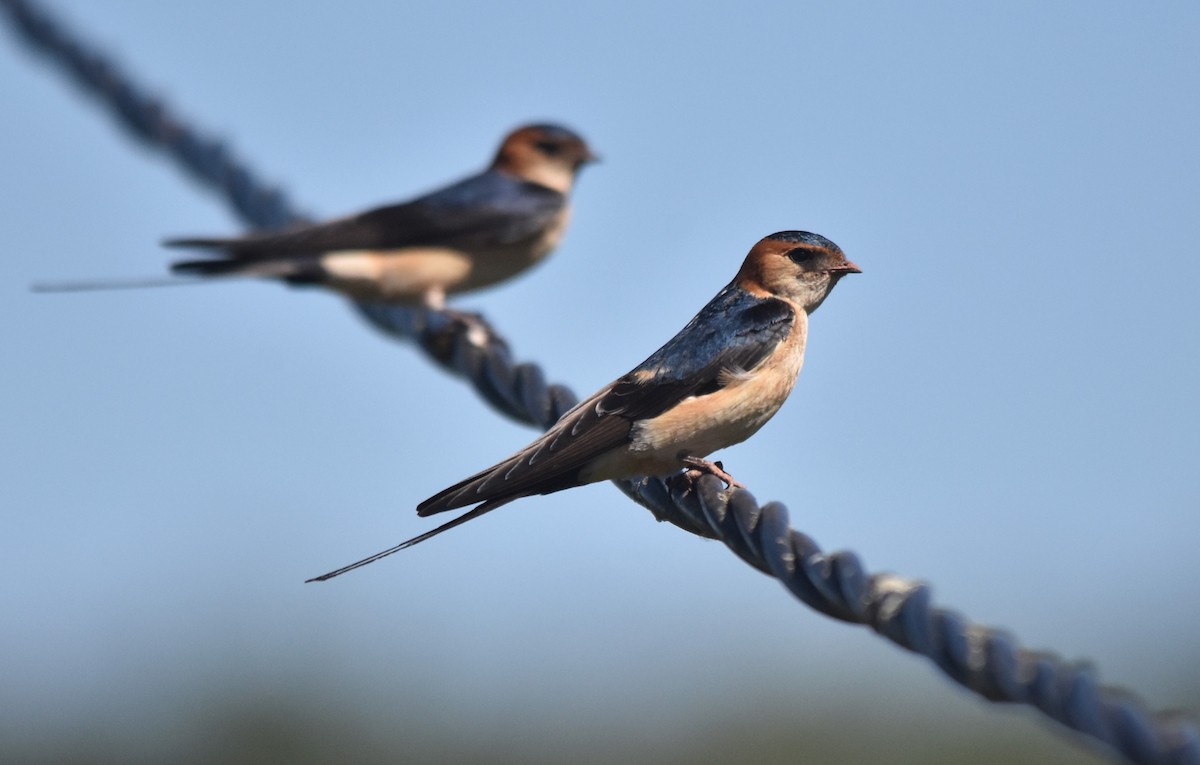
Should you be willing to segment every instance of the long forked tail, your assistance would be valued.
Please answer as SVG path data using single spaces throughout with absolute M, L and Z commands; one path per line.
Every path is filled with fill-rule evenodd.
M 306 583 L 328 580 L 369 564 L 431 538 L 441 533 L 480 516 L 517 498 L 518 497 L 506 497 L 506 498 L 488 501 L 466 513 L 432 530 L 410 539 L 390 548 L 348 565 L 319 576 L 306 580 Z
M 60 293 L 136 289 L 185 286 L 208 283 L 208 280 L 162 276 L 157 277 L 138 277 L 123 279 L 94 279 L 34 282 L 30 286 L 31 291 L 38 293 Z
M 240 244 L 244 244 L 246 240 L 233 237 L 175 237 L 160 241 L 162 245 L 169 248 L 193 248 L 229 251 L 236 248 Z
M 238 238 L 190 237 L 163 240 L 162 245 L 170 248 L 203 249 L 212 251 L 212 256 L 176 261 L 170 265 L 172 273 L 200 277 L 239 276 L 292 279 L 317 276 L 312 271 L 317 260 L 312 253 L 302 253 L 265 247 L 253 237 Z
M 30 286 L 31 291 L 38 293 L 69 293 L 185 286 L 211 283 L 239 277 L 278 279 L 297 284 L 319 282 L 321 278 L 319 266 L 310 261 L 294 260 L 248 261 L 229 257 L 176 262 L 170 266 L 173 276 L 120 278 L 114 279 L 89 279 L 33 282 Z
M 301 276 L 305 269 L 305 262 L 297 259 L 252 260 L 232 257 L 198 259 L 174 262 L 170 266 L 172 273 L 189 276 L 208 277 L 235 276 L 274 278 L 289 278 Z

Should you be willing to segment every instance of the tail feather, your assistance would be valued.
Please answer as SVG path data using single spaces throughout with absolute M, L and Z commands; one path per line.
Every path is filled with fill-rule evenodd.
M 298 285 L 322 282 L 323 274 L 317 262 L 295 260 L 247 261 L 230 258 L 226 259 L 208 259 L 173 263 L 169 269 L 175 276 L 104 279 L 89 279 L 54 281 L 40 281 L 30 284 L 30 290 L 36 293 L 54 293 L 87 292 L 181 286 L 210 283 L 214 279 L 221 277 L 248 277 L 275 278 Z
M 175 262 L 170 265 L 171 272 L 177 274 L 205 276 L 214 276 L 237 273 L 247 266 L 245 262 L 234 259 L 210 258 Z
M 328 580 L 369 564 L 427 540 L 441 533 L 480 516 L 517 498 L 516 496 L 486 502 L 466 513 L 432 530 L 405 541 L 395 546 L 348 565 L 314 578 L 308 579 L 306 583 Z
M 296 238 L 285 232 L 270 232 L 238 238 L 198 237 L 175 238 L 162 241 L 165 247 L 206 249 L 215 251 L 211 257 L 185 260 L 173 263 L 170 268 L 173 273 L 200 277 L 243 276 L 280 279 L 295 284 L 323 283 L 326 274 L 320 263 L 321 251 L 298 248 L 289 244 Z
M 473 490 L 484 480 L 496 472 L 496 468 L 490 468 L 465 479 L 441 491 L 418 504 L 417 509 L 418 516 L 423 517 L 473 504 L 479 502 L 482 498 L 474 495 Z
M 278 259 L 272 260 L 249 260 L 231 257 L 229 258 L 215 258 L 180 261 L 171 264 L 170 269 L 174 274 L 203 277 L 240 276 L 288 279 L 301 279 L 319 274 L 310 274 L 315 263 L 311 261 Z
M 171 277 L 140 277 L 124 279 L 95 279 L 64 281 L 44 281 L 31 284 L 31 290 L 36 293 L 52 293 L 85 292 L 181 286 L 207 283 L 203 280 L 190 279 Z
M 235 248 L 239 243 L 244 243 L 243 239 L 232 238 L 197 237 L 170 238 L 161 242 L 163 246 L 175 248 L 202 248 L 226 250 Z
M 545 477 L 530 475 L 515 479 L 508 477 L 514 461 L 523 456 L 523 452 L 499 464 L 467 478 L 441 491 L 417 505 L 417 514 L 422 517 L 463 507 L 483 501 L 487 504 L 494 502 L 503 503 L 525 496 L 549 494 L 581 485 L 579 467 L 559 472 L 552 472 Z

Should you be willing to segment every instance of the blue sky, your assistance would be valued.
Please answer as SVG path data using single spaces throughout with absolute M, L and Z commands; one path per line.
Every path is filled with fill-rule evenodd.
M 939 602 L 1011 631 L 1026 644 L 1096 661 L 1106 680 L 1130 686 L 1159 706 L 1194 704 L 1200 639 L 1194 608 L 1200 483 L 1200 322 L 1195 292 L 1200 280 L 1199 7 L 1194 4 L 807 4 L 471 3 L 96 2 L 57 0 L 55 6 L 185 114 L 225 138 L 308 211 L 328 216 L 410 196 L 481 168 L 506 130 L 528 120 L 555 119 L 579 129 L 605 158 L 579 182 L 573 226 L 555 257 L 518 281 L 456 301 L 490 316 L 521 356 L 583 395 L 632 367 L 678 330 L 731 276 L 754 241 L 777 229 L 809 229 L 835 240 L 865 273 L 845 279 L 813 319 L 806 367 L 790 402 L 754 440 L 717 455 L 760 499 L 785 501 L 796 525 L 828 549 L 855 549 L 871 567 L 931 581 Z M 336 297 L 257 283 L 85 295 L 31 295 L 34 280 L 158 275 L 170 257 L 161 238 L 239 230 L 221 202 L 113 127 L 109 119 L 6 35 L 0 57 L 7 140 L 0 144 L 0 203 L 9 249 L 0 263 L 1 554 L 11 569 L 0 589 L 0 652 L 15 658 L 0 693 L 22 701 L 10 724 L 38 729 L 174 709 L 191 693 L 224 681 L 275 689 L 338 681 L 354 699 L 423 699 L 422 714 L 484 730 L 517 714 L 573 722 L 597 716 L 637 728 L 651 711 L 763 692 L 800 716 L 814 691 L 869 694 L 881 720 L 920 696 L 939 714 L 990 716 L 921 662 L 867 633 L 817 617 L 724 549 L 654 521 L 606 484 L 524 501 L 326 586 L 301 581 L 430 528 L 412 508 L 432 492 L 512 452 L 534 434 L 500 417 L 411 349 L 370 332 Z M 1041 736 L 1032 712 L 999 724 Z

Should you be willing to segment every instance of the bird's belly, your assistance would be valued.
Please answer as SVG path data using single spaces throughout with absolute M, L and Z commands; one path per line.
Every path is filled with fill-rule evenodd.
M 639 422 L 632 429 L 629 443 L 595 461 L 587 473 L 591 481 L 647 475 L 666 476 L 682 468 L 681 456 L 704 457 L 719 449 L 744 441 L 760 429 L 779 409 L 794 385 L 802 360 L 801 356 L 754 374 L 709 395 L 687 399 L 657 417 Z
M 756 432 L 778 411 L 791 387 L 781 391 L 770 390 L 769 386 L 751 383 L 728 387 L 710 395 L 686 400 L 666 413 L 636 426 L 632 445 L 636 451 L 643 451 L 678 461 L 680 452 L 695 457 L 704 457 L 716 450 L 744 441 Z
M 472 270 L 472 257 L 456 249 L 431 247 L 375 251 L 339 251 L 328 253 L 321 258 L 321 266 L 326 275 L 327 285 L 356 299 L 409 303 L 419 302 L 431 292 L 450 292 L 453 286 L 467 279 Z
M 446 288 L 448 293 L 468 291 L 488 286 L 511 278 L 539 263 L 556 248 L 563 235 L 569 219 L 569 209 L 564 209 L 551 224 L 534 236 L 518 242 L 481 248 L 474 253 L 472 271 L 460 282 Z
M 474 254 L 472 270 L 463 280 L 447 288 L 448 293 L 464 292 L 482 288 L 510 279 L 536 264 L 548 254 L 551 248 L 543 246 L 539 240 L 519 243 L 481 250 Z
M 480 245 L 462 249 L 447 247 L 414 247 L 386 250 L 333 251 L 321 256 L 320 265 L 325 274 L 325 284 L 356 299 L 406 303 L 439 302 L 440 296 L 478 289 L 509 279 L 537 263 L 552 251 L 562 236 L 568 221 L 569 210 L 565 209 L 552 223 L 535 235 L 520 241 L 503 244 Z M 429 300 L 430 295 L 437 295 L 437 300 Z

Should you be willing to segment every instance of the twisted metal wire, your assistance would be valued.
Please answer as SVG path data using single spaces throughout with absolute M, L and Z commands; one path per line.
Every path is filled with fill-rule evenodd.
M 760 505 L 748 490 L 725 490 L 722 482 L 709 474 L 696 479 L 683 474 L 668 479 L 646 478 L 616 482 L 621 491 L 663 520 L 694 534 L 722 541 L 746 563 L 781 581 L 797 599 L 831 618 L 867 626 L 904 649 L 926 656 L 951 679 L 989 701 L 1026 704 L 1107 748 L 1108 754 L 1144 765 L 1200 765 L 1200 725 L 1181 713 L 1151 712 L 1141 700 L 1120 689 L 1100 685 L 1089 665 L 1069 662 L 1054 654 L 1021 648 L 1006 632 L 969 622 L 959 613 L 932 605 L 929 585 L 890 574 L 869 574 L 854 552 L 824 553 L 810 537 L 790 527 L 787 509 L 778 501 Z M 100 99 L 118 121 L 140 139 L 165 152 L 196 178 L 220 193 L 246 223 L 259 228 L 276 227 L 303 220 L 280 191 L 264 184 L 221 143 L 194 131 L 159 100 L 148 95 L 116 65 L 65 28 L 33 0 L 0 0 L 24 41 L 62 66 L 78 83 Z M 434 362 L 473 385 L 477 393 L 505 416 L 546 429 L 578 400 L 566 386 L 547 383 L 542 369 L 531 363 L 515 363 L 506 341 L 479 317 L 363 302 L 356 308 L 375 328 L 419 346 Z

